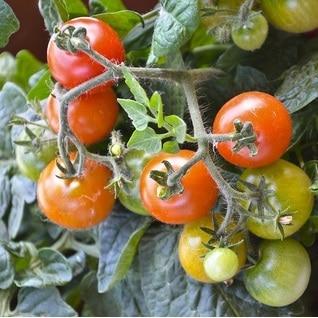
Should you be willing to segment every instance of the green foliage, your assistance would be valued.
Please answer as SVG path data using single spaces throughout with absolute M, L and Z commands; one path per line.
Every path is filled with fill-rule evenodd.
M 103 13 L 95 15 L 95 17 L 107 23 L 115 29 L 118 33 L 121 38 L 124 38 L 137 24 L 142 23 L 143 23 L 143 19 L 141 15 L 138 13 L 133 11 L 127 10 L 121 10 L 123 11 L 109 12 Z
M 18 20 L 10 6 L 3 0 L 0 0 L 0 31 L 1 29 L 0 38 L 0 48 L 5 46 L 8 42 L 10 36 L 18 30 L 20 26 L 20 24 Z
M 105 12 L 115 12 L 123 10 L 127 9 L 126 8 L 122 1 L 123 0 L 89 0 L 89 6 L 94 14 L 97 14 Z
M 152 42 L 152 53 L 156 60 L 157 59 L 163 56 L 172 54 L 179 50 L 180 47 L 188 41 L 198 26 L 199 22 L 198 0 L 161 0 L 161 8 L 159 17 L 156 22 Z

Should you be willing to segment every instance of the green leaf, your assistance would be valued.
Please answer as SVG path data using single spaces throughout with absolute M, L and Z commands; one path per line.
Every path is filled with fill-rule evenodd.
M 73 317 L 78 315 L 62 298 L 59 292 L 56 288 L 50 287 L 52 288 L 24 288 L 20 289 L 18 294 L 17 301 L 17 306 L 15 310 L 15 316 L 35 316 L 42 317 L 49 316 L 62 317 Z
M 124 68 L 123 71 L 125 82 L 129 88 L 134 97 L 136 101 L 146 106 L 149 106 L 149 102 L 150 103 L 147 95 L 145 91 L 136 79 L 128 70 Z
M 318 54 L 314 54 L 306 63 L 299 64 L 292 67 L 284 74 L 284 81 L 278 89 L 275 94 L 286 106 L 290 113 L 293 113 L 305 107 L 317 98 L 318 98 Z
M 180 47 L 188 41 L 198 26 L 199 22 L 199 9 L 197 0 L 161 0 L 161 6 L 160 14 L 156 22 L 153 36 L 152 49 L 153 54 L 158 58 L 178 51 Z
M 11 82 L 7 82 L 3 87 L 0 93 L 0 158 L 10 158 L 12 155 L 12 146 L 10 138 L 10 130 L 7 126 L 12 116 L 19 113 L 24 112 L 27 108 L 26 103 L 26 99 L 24 93 L 21 88 Z
M 36 196 L 35 184 L 28 179 L 20 175 L 15 175 L 11 180 L 11 192 L 12 196 L 11 207 L 8 224 L 8 230 L 10 238 L 15 238 L 19 231 L 24 213 L 25 203 L 31 203 L 35 200 Z
M 125 276 L 133 260 L 140 240 L 151 223 L 151 218 L 139 216 L 126 210 L 115 210 L 111 215 L 99 228 L 100 254 L 99 264 L 97 278 L 98 276 L 98 291 L 101 293 L 108 291 L 110 289 Z
M 67 259 L 59 252 L 52 249 L 47 248 L 43 248 L 38 251 L 37 259 L 34 261 L 37 265 L 17 273 L 15 278 L 15 282 L 17 286 L 22 287 L 32 287 L 41 288 L 49 286 L 63 285 L 68 282 L 72 279 L 72 270 L 68 263 Z
M 126 10 L 121 10 L 123 11 L 112 12 L 108 12 L 95 15 L 94 17 L 98 19 L 102 20 L 107 23 L 116 30 L 121 38 L 124 38 L 137 24 L 142 23 L 143 23 L 143 19 L 141 15 L 138 13 L 134 11 Z
M 0 289 L 5 289 L 9 288 L 12 284 L 14 279 L 14 269 L 11 262 L 10 255 L 2 245 L 0 245 Z
M 88 15 L 88 11 L 82 0 L 55 0 L 55 3 L 58 9 L 63 20 L 64 21 L 77 17 L 86 16 Z
M 147 113 L 147 108 L 142 104 L 136 101 L 127 99 L 119 99 L 121 98 L 117 99 L 119 104 L 121 105 L 132 121 L 132 123 L 136 129 L 136 130 L 141 131 L 145 129 L 148 125 L 150 119 L 151 119 L 149 115 Z
M 7 52 L 4 52 L 0 54 L 0 89 L 6 81 L 9 81 L 16 72 L 16 64 L 15 59 L 11 54 Z
M 28 91 L 30 87 L 29 86 L 29 79 L 31 75 L 37 72 L 43 68 L 45 66 L 36 58 L 35 58 L 33 54 L 26 50 L 22 50 L 17 53 L 16 58 L 16 73 L 13 79 L 15 83 L 20 85 L 25 91 Z
M 172 131 L 178 142 L 179 143 L 183 143 L 185 140 L 187 127 L 185 122 L 179 117 L 175 115 L 168 115 L 170 116 L 165 116 L 164 120 L 172 127 Z
M 122 1 L 123 0 L 89 0 L 89 5 L 92 10 L 94 14 L 106 12 L 115 12 L 119 11 L 127 9 L 126 8 Z
M 179 145 L 177 141 L 166 141 L 163 145 L 162 151 L 163 150 L 165 152 L 172 153 L 176 153 L 180 150 Z
M 62 24 L 63 20 L 56 4 L 55 0 L 39 0 L 38 6 L 41 14 L 44 20 L 44 21 L 46 28 L 50 34 L 53 34 L 54 32 L 55 27 Z
M 28 100 L 30 101 L 37 100 L 41 101 L 49 96 L 52 90 L 54 85 L 49 71 L 47 69 L 46 71 L 42 71 L 42 74 L 38 80 L 35 84 L 30 90 L 27 96 Z
M 10 6 L 3 0 L 0 0 L 0 31 L 1 29 L 0 36 L 0 47 L 4 47 L 8 43 L 10 36 L 18 30 L 20 26 L 20 24 L 18 20 Z
M 134 148 L 142 150 L 149 153 L 156 153 L 160 151 L 161 149 L 161 138 L 159 134 L 158 136 L 152 128 L 148 127 L 145 130 L 141 131 L 135 131 L 130 138 L 127 144 L 129 148 Z
M 157 115 L 156 118 L 157 120 L 157 124 L 159 128 L 163 127 L 164 123 L 163 104 L 161 96 L 156 90 L 152 95 L 150 101 L 150 108 L 151 108 L 155 111 Z

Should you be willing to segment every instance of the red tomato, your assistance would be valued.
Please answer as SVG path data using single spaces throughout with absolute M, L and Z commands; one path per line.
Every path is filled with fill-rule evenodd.
M 102 91 L 91 94 L 84 94 L 70 104 L 68 108 L 68 120 L 71 130 L 79 139 L 83 143 L 88 145 L 93 144 L 102 140 L 111 132 L 115 125 L 118 115 L 119 109 L 116 96 L 114 92 L 111 88 L 107 88 Z M 46 108 L 46 115 L 49 125 L 56 134 L 59 130 L 59 106 L 57 100 L 51 95 L 48 100 Z
M 225 134 L 235 132 L 233 121 L 238 118 L 242 122 L 251 122 L 257 137 L 256 144 L 258 152 L 255 156 L 251 156 L 248 148 L 246 146 L 237 152 L 232 151 L 235 142 L 221 142 L 217 144 L 217 148 L 220 154 L 228 161 L 235 165 L 242 167 L 261 167 L 272 163 L 280 158 L 286 150 L 290 142 L 292 135 L 292 120 L 287 110 L 283 104 L 274 97 L 266 93 L 253 91 L 243 93 L 233 98 L 229 101 L 220 109 L 215 118 L 212 129 L 214 134 Z
M 142 201 L 145 208 L 157 219 L 162 222 L 172 224 L 184 224 L 200 218 L 208 214 L 216 201 L 218 193 L 217 187 L 208 170 L 204 163 L 201 161 L 192 166 L 184 176 L 181 181 L 185 190 L 180 194 L 175 195 L 165 200 L 158 198 L 157 191 L 159 184 L 150 177 L 151 170 L 167 171 L 162 161 L 165 160 L 169 161 L 174 169 L 177 170 L 193 157 L 194 152 L 189 150 L 182 150 L 174 154 L 161 152 L 153 157 L 146 165 L 142 172 L 140 183 L 140 192 Z
M 103 221 L 110 213 L 115 201 L 114 194 L 106 187 L 112 176 L 111 170 L 91 160 L 85 160 L 83 175 L 79 178 L 67 179 L 63 179 L 56 177 L 62 175 L 56 164 L 56 160 L 53 160 L 42 172 L 39 179 L 37 189 L 37 197 L 39 206 L 41 210 L 50 221 L 68 229 L 84 229 L 89 228 Z M 73 152 L 70 159 L 75 159 L 75 155 Z
M 106 68 L 93 60 L 86 54 L 82 52 L 72 53 L 59 49 L 51 37 L 47 51 L 47 59 L 49 68 L 54 78 L 63 86 L 68 89 L 70 89 L 104 72 Z M 102 21 L 91 17 L 81 17 L 70 20 L 63 25 L 63 29 L 68 26 L 83 27 L 87 30 L 87 38 L 92 48 L 100 54 L 114 62 L 119 63 L 123 62 L 125 58 L 124 48 L 121 40 L 118 35 L 109 25 Z

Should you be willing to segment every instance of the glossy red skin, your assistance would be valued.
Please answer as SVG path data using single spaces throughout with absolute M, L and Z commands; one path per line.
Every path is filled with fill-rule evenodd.
M 83 52 L 71 53 L 57 47 L 51 37 L 48 45 L 47 54 L 47 59 L 49 68 L 54 78 L 65 88 L 70 89 L 104 72 L 106 68 L 94 61 Z M 109 25 L 102 21 L 91 17 L 81 17 L 70 20 L 63 25 L 63 30 L 66 26 L 83 27 L 87 29 L 87 38 L 92 48 L 93 49 L 105 57 L 116 63 L 122 63 L 125 59 L 125 54 L 122 42 L 118 35 Z M 112 85 L 110 81 L 108 85 Z
M 140 195 L 145 209 L 151 213 L 153 217 L 164 223 L 173 224 L 184 224 L 198 219 L 208 214 L 216 203 L 218 192 L 216 185 L 203 161 L 197 163 L 191 167 L 182 179 L 184 190 L 182 194 L 178 194 L 166 200 L 160 199 L 157 194 L 158 183 L 153 180 L 150 176 L 150 171 L 155 170 L 166 171 L 165 167 L 162 161 L 165 160 L 169 161 L 174 169 L 177 170 L 193 157 L 194 152 L 189 150 L 182 150 L 177 153 L 173 154 L 161 152 L 153 157 L 147 164 L 142 172 L 140 184 Z
M 107 187 L 112 176 L 111 171 L 104 166 L 90 160 L 85 160 L 85 166 L 82 177 L 71 179 L 62 179 L 57 177 L 63 174 L 57 167 L 55 159 L 43 170 L 38 181 L 37 192 L 37 198 L 39 206 L 44 215 L 52 222 L 62 227 L 75 230 L 90 228 L 102 222 L 110 213 L 115 201 L 114 194 Z M 74 158 L 73 154 L 70 158 Z
M 69 104 L 68 109 L 68 120 L 71 130 L 79 139 L 84 144 L 88 145 L 96 143 L 102 140 L 110 134 L 116 123 L 119 111 L 116 94 L 114 92 L 111 88 L 106 88 L 101 91 L 93 94 L 84 94 Z M 57 101 L 51 94 L 48 99 L 45 111 L 49 125 L 56 134 L 59 130 L 59 106 Z
M 262 92 L 253 91 L 240 94 L 233 98 L 224 105 L 217 114 L 214 121 L 212 129 L 214 134 L 222 134 L 231 133 L 235 131 L 233 123 L 234 119 L 239 119 L 243 122 L 248 121 L 252 123 L 254 131 L 257 136 L 256 144 L 258 148 L 258 152 L 256 156 L 251 157 L 247 147 L 245 147 L 238 152 L 232 150 L 234 142 L 221 142 L 217 144 L 217 149 L 222 156 L 228 161 L 233 164 L 241 167 L 252 168 L 266 166 L 278 160 L 286 151 L 292 136 L 292 120 L 287 110 L 283 104 L 273 96 Z

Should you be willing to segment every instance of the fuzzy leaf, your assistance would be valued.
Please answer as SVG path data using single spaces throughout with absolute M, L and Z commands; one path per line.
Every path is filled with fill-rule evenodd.
M 0 36 L 0 47 L 2 47 L 6 46 L 11 35 L 17 31 L 19 30 L 20 24 L 18 20 L 10 6 L 3 0 L 0 0 L 0 31 L 1 29 Z
M 151 223 L 151 218 L 139 216 L 126 210 L 115 210 L 111 215 L 100 227 L 100 231 L 99 235 L 100 239 L 100 257 L 97 278 L 98 276 L 98 291 L 102 293 L 107 291 L 123 278 L 128 270 L 132 262 L 138 246 L 139 241 Z
M 171 116 L 167 116 L 163 119 L 172 127 L 172 130 L 175 136 L 178 143 L 183 143 L 185 140 L 187 127 L 184 121 L 179 117 L 175 115 L 169 115 Z
M 42 73 L 40 77 L 36 82 L 35 84 L 30 90 L 27 97 L 29 101 L 36 100 L 40 101 L 48 97 L 53 89 L 54 84 L 51 78 L 50 72 L 47 70 L 43 72 Z
M 11 262 L 10 255 L 3 246 L 0 245 L 0 289 L 6 289 L 10 287 L 13 282 L 14 278 L 14 269 Z
M 161 138 L 159 134 L 158 136 L 152 128 L 148 127 L 145 130 L 141 131 L 135 131 L 130 138 L 127 144 L 129 148 L 134 148 L 142 150 L 149 153 L 156 153 L 160 151 L 161 149 Z

